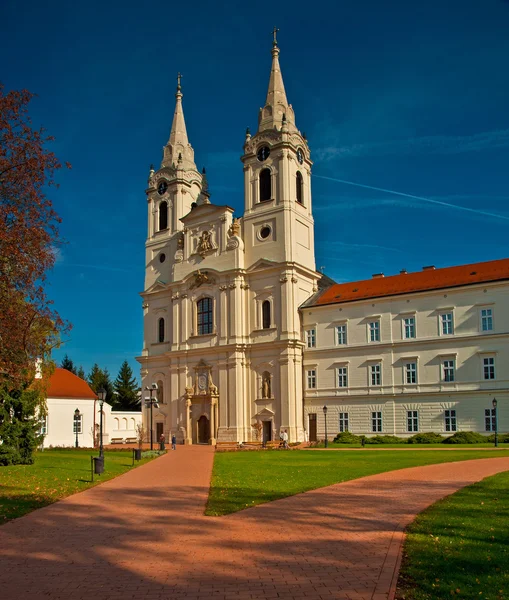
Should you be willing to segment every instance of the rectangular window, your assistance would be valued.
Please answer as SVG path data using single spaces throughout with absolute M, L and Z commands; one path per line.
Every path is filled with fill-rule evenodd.
M 495 360 L 493 357 L 483 358 L 483 374 L 485 380 L 495 380 Z
M 414 338 L 416 337 L 415 330 L 415 317 L 409 317 L 404 319 L 404 335 L 405 339 L 409 339 Z
M 448 432 L 457 432 L 456 410 L 445 410 L 444 414 L 445 422 L 445 431 Z
M 45 436 L 46 434 L 47 436 L 47 416 L 40 420 L 40 434 Z
M 310 329 L 306 331 L 306 340 L 307 348 L 315 348 L 316 346 L 316 330 L 314 329 Z
M 369 338 L 370 342 L 376 342 L 380 341 L 380 323 L 379 321 L 369 322 Z
M 455 360 L 443 360 L 443 382 L 455 382 Z
M 440 315 L 441 327 L 441 335 L 453 335 L 453 313 L 445 313 Z
M 344 432 L 349 430 L 349 414 L 346 412 L 342 412 L 340 413 L 339 414 L 339 432 Z
M 380 364 L 370 365 L 371 377 L 371 386 L 380 386 L 381 384 L 381 366 Z
M 316 370 L 314 369 L 312 370 L 308 370 L 307 373 L 307 385 L 308 389 L 316 389 Z
M 341 367 L 337 369 L 337 375 L 338 387 L 342 388 L 346 388 L 348 386 L 347 367 Z
M 213 302 L 212 298 L 206 297 L 198 301 L 197 306 L 197 319 L 198 335 L 210 334 L 213 333 Z
M 347 327 L 345 323 L 344 325 L 340 325 L 336 327 L 337 337 L 337 344 L 339 345 L 343 345 L 347 344 Z
M 405 380 L 406 384 L 416 384 L 417 382 L 417 363 L 413 362 L 411 363 L 407 363 L 405 366 Z
M 492 432 L 496 431 L 497 427 L 496 420 L 496 409 L 494 408 L 488 408 L 490 409 L 485 409 L 485 430 L 488 432 Z
M 481 309 L 481 331 L 493 331 L 493 313 L 491 308 Z
M 82 425 L 83 415 L 80 415 L 78 419 L 76 419 L 73 414 L 73 433 L 76 434 L 76 433 L 81 434 L 82 432 Z
M 372 431 L 376 433 L 378 433 L 382 432 L 382 412 L 374 411 L 376 412 L 372 412 Z
M 419 428 L 418 427 L 418 411 L 414 410 L 409 410 L 411 411 L 407 411 L 407 431 L 410 432 L 418 432 Z

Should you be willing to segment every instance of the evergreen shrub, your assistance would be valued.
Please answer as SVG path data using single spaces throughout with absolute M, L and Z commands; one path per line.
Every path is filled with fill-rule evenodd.
M 345 444 L 361 444 L 361 437 L 354 434 L 348 431 L 344 431 L 337 434 L 333 441 L 334 443 Z
M 365 444 L 401 444 L 406 443 L 407 439 L 397 437 L 392 435 L 378 435 L 371 437 L 365 437 Z
M 441 443 L 445 440 L 440 434 L 433 432 L 427 432 L 423 433 L 418 433 L 408 438 L 407 442 L 410 444 L 428 444 Z
M 489 441 L 487 437 L 477 432 L 472 432 L 465 431 L 461 432 L 455 432 L 451 437 L 446 437 L 443 441 L 444 444 L 469 444 L 486 443 Z

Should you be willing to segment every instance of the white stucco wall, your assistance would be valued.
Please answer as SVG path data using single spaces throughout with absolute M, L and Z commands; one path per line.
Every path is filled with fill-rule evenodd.
M 78 443 L 79 447 L 93 447 L 94 403 L 94 399 L 54 398 L 48 398 L 47 402 L 48 416 L 47 414 L 46 428 L 47 432 L 44 441 L 44 447 L 55 446 L 62 446 L 69 447 L 75 445 L 76 437 L 73 431 L 74 413 L 77 407 L 82 415 L 82 432 L 78 434 Z

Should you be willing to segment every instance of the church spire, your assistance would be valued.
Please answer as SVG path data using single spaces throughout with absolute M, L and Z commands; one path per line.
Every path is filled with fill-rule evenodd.
M 169 139 L 164 150 L 163 165 L 167 166 L 179 163 L 179 167 L 186 170 L 191 169 L 197 170 L 194 160 L 194 151 L 188 140 L 183 110 L 182 101 L 183 96 L 181 86 L 181 79 L 182 75 L 179 72 L 177 76 L 176 102 L 173 120 Z
M 279 58 L 280 51 L 277 40 L 277 32 L 280 30 L 274 27 L 273 31 L 272 60 L 272 64 L 267 95 L 264 108 L 260 110 L 260 114 L 258 131 L 277 128 L 280 129 L 283 123 L 284 115 L 290 130 L 296 131 L 293 110 L 287 99 L 280 67 L 279 62 Z

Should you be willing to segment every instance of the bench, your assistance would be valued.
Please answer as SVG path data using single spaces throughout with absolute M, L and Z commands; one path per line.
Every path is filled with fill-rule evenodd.
M 281 446 L 282 448 L 282 443 L 279 441 L 268 441 L 265 443 L 265 447 L 269 449 L 277 449 Z
M 239 443 L 237 442 L 216 442 L 216 451 L 235 451 L 239 449 Z
M 116 438 L 111 438 L 110 443 L 113 444 L 123 444 L 124 442 L 124 438 L 118 437 L 114 437 Z
M 263 445 L 262 442 L 258 442 L 253 441 L 249 442 L 244 442 L 240 445 L 241 449 L 250 450 L 258 450 L 263 449 Z
M 137 443 L 138 441 L 139 440 L 135 437 L 130 437 L 125 439 L 125 443 L 130 444 Z

